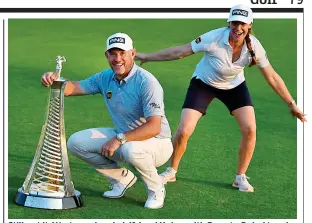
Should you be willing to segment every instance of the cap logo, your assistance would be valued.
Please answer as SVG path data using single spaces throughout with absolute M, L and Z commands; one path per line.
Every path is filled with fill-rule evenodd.
M 248 17 L 248 11 L 243 10 L 239 9 L 236 9 L 232 11 L 232 15 L 239 15 L 243 16 Z
M 114 37 L 110 39 L 109 40 L 109 45 L 116 43 L 121 43 L 125 44 L 125 38 L 121 37 Z

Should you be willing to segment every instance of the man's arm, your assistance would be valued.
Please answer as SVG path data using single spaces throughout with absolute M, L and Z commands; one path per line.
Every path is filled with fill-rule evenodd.
M 68 81 L 66 84 L 64 91 L 64 95 L 67 96 L 78 96 L 85 95 L 87 94 L 81 86 L 78 81 Z
M 124 133 L 127 142 L 128 141 L 141 141 L 149 139 L 159 134 L 161 126 L 161 116 L 151 116 L 146 119 L 147 122 L 135 129 Z M 111 138 L 109 141 L 102 145 L 101 150 L 101 155 L 108 157 L 109 157 L 113 156 L 114 152 L 118 149 L 121 144 L 121 142 L 115 137 Z
M 81 86 L 78 81 L 67 81 L 64 91 L 64 95 L 67 96 L 76 96 L 83 95 L 87 94 Z M 52 82 L 58 78 L 58 75 L 54 72 L 46 72 L 48 73 L 44 73 L 41 79 L 41 84 L 47 87 L 48 87 L 54 83 Z
M 160 133 L 161 127 L 161 116 L 151 116 L 146 119 L 146 123 L 128 132 L 124 133 L 127 141 L 141 141 L 146 140 L 150 138 L 154 137 Z
M 161 129 L 161 124 L 162 116 L 165 116 L 163 97 L 163 90 L 161 86 L 158 81 L 154 80 L 144 81 L 141 87 L 141 98 L 144 116 L 147 122 L 137 128 L 128 132 L 124 133 L 127 141 L 136 141 L 145 140 L 156 136 L 160 133 Z

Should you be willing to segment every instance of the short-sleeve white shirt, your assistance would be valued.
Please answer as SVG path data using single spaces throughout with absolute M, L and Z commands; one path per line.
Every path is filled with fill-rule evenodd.
M 230 28 L 224 27 L 207 32 L 191 42 L 193 53 L 204 52 L 204 55 L 200 62 L 198 63 L 192 77 L 196 77 L 200 79 L 205 83 L 219 89 L 230 89 L 234 88 L 240 84 L 245 80 L 244 73 L 244 69 L 251 61 L 251 57 L 245 42 L 242 49 L 241 54 L 238 60 L 232 63 L 233 50 L 229 43 Z M 257 38 L 250 34 L 251 44 L 257 59 L 257 65 L 261 68 L 268 66 L 270 63 L 267 58 L 265 50 Z

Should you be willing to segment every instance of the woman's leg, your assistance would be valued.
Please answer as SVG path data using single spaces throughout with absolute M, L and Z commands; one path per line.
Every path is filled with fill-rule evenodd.
M 173 138 L 173 145 L 174 149 L 173 154 L 171 160 L 171 167 L 176 171 L 178 170 L 179 164 L 185 151 L 186 151 L 187 143 L 190 137 L 194 131 L 197 124 L 199 120 L 202 116 L 202 113 L 198 111 L 191 109 L 186 108 L 182 110 L 181 119 L 177 130 Z
M 238 180 L 235 181 L 233 186 L 235 186 L 235 182 L 239 181 L 239 179 L 243 180 L 243 181 L 247 180 L 247 185 L 245 182 L 243 186 L 236 185 L 243 191 L 253 192 L 253 188 L 248 182 L 245 175 L 253 155 L 254 150 L 256 141 L 256 123 L 254 109 L 252 106 L 246 106 L 237 109 L 232 112 L 233 116 L 235 117 L 239 125 L 241 131 L 241 135 L 242 135 L 240 144 L 239 148 L 238 163 L 237 171 L 236 173 Z
M 241 132 L 242 136 L 239 149 L 239 158 L 238 162 L 237 175 L 244 174 L 245 174 L 247 170 L 254 151 L 256 140 L 256 125 L 254 109 L 252 106 L 244 106 L 246 107 L 239 108 L 232 112 L 233 115 L 236 119 L 239 125 Z
M 199 120 L 206 112 L 208 106 L 215 96 L 216 90 L 195 77 L 191 79 L 190 85 L 188 89 L 184 103 L 180 122 L 177 130 L 173 137 L 173 145 L 174 149 L 172 158 L 171 159 L 171 167 L 167 168 L 167 170 L 161 174 L 164 183 L 170 182 L 174 182 L 177 178 L 175 176 L 179 166 L 181 160 L 183 155 L 186 150 L 187 143 L 190 137 L 194 131 L 197 124 Z
M 182 111 L 180 123 L 176 132 L 174 135 L 173 140 L 173 153 L 171 159 L 171 167 L 169 167 L 162 173 L 160 175 L 162 178 L 163 183 L 171 182 L 175 182 L 176 180 L 176 176 L 175 176 L 179 166 L 180 160 L 181 162 L 182 157 L 186 150 L 188 140 L 194 131 L 198 121 L 202 115 L 202 113 L 193 109 L 185 108 Z
M 236 176 L 233 186 L 240 189 L 240 191 L 249 192 L 253 192 L 254 190 L 252 186 L 248 182 L 247 178 L 245 174 L 247 170 L 254 151 L 256 139 L 256 127 L 255 114 L 251 97 L 246 83 L 245 81 L 233 89 L 227 90 L 220 90 L 218 95 L 216 97 L 222 101 L 227 107 L 230 112 L 236 119 L 239 125 L 241 132 L 241 140 L 239 148 L 238 164 Z

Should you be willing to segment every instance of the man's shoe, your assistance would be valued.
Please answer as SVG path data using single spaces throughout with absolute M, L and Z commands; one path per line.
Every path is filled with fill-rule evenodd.
M 147 208 L 154 209 L 158 209 L 163 207 L 164 203 L 164 201 L 166 193 L 164 185 L 161 189 L 155 192 L 155 191 L 148 190 L 148 198 L 146 202 L 144 207 Z
M 254 188 L 250 185 L 248 181 L 249 177 L 248 177 L 244 174 L 240 174 L 242 175 L 236 175 L 236 177 L 234 183 L 233 182 L 232 186 L 239 189 L 239 191 L 246 192 L 254 192 Z
M 128 189 L 133 185 L 134 185 L 137 180 L 137 178 L 131 171 L 127 170 L 125 171 L 127 171 L 124 177 L 129 179 L 127 183 L 119 183 L 121 182 L 111 183 L 110 188 L 112 189 L 109 191 L 104 192 L 103 196 L 107 198 L 119 198 L 123 196 L 127 189 Z M 123 180 L 124 181 L 127 179 Z
M 176 175 L 177 171 L 175 171 L 172 167 L 168 167 L 164 172 L 159 175 L 161 177 L 164 184 L 167 184 L 167 182 L 175 182 L 176 180 Z

